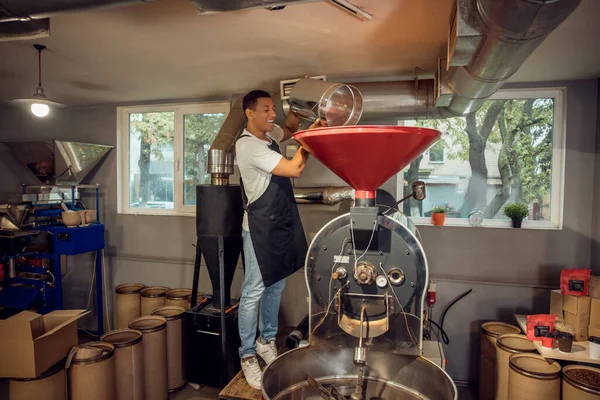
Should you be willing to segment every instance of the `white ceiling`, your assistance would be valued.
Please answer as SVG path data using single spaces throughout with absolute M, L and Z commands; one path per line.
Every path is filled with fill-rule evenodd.
M 445 55 L 447 27 L 453 0 L 353 0 L 373 15 L 373 20 L 363 22 L 324 2 L 319 2 L 290 6 L 278 12 L 259 9 L 220 14 L 201 15 L 189 0 L 163 0 L 156 2 L 100 11 L 65 14 L 51 18 L 51 37 L 34 41 L 0 42 L 0 101 L 33 94 L 37 83 L 37 55 L 31 44 L 40 42 L 48 47 L 43 56 L 43 83 L 49 97 L 72 106 L 106 103 L 132 103 L 159 99 L 222 98 L 254 88 L 277 89 L 279 80 L 321 74 L 349 82 L 368 79 L 378 80 L 412 76 L 415 67 L 433 73 L 438 57 Z M 583 0 L 581 6 L 540 46 L 511 80 L 516 81 L 534 81 L 591 78 L 600 76 L 600 26 L 597 22 L 600 12 L 600 0 Z

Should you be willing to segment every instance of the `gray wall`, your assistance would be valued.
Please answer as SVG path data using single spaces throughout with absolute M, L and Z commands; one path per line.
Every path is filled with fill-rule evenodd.
M 600 226 L 592 224 L 590 214 L 594 212 L 592 191 L 589 186 L 600 173 L 594 177 L 596 140 L 597 97 L 598 86 L 596 80 L 522 85 L 517 87 L 567 86 L 567 115 L 564 226 L 562 230 L 526 230 L 424 226 L 420 228 L 432 276 L 438 282 L 438 304 L 434 309 L 434 318 L 438 318 L 439 312 L 451 299 L 468 289 L 473 289 L 472 293 L 449 311 L 444 326 L 451 340 L 450 346 L 445 346 L 449 372 L 457 381 L 476 380 L 478 372 L 477 360 L 479 327 L 482 321 L 499 319 L 511 322 L 513 312 L 545 312 L 548 307 L 548 288 L 557 286 L 561 268 L 589 267 L 592 251 L 592 231 L 600 238 Z M 116 151 L 112 151 L 91 180 L 102 185 L 101 213 L 107 229 L 106 264 L 110 271 L 111 292 L 117 284 L 136 281 L 149 285 L 158 284 L 174 287 L 191 287 L 195 236 L 194 218 L 188 217 L 117 215 Z M 58 138 L 116 145 L 116 118 L 115 105 L 64 110 L 46 120 L 33 119 L 28 113 L 6 108 L 0 110 L 0 140 Z M 69 259 L 68 273 L 65 279 L 68 306 L 85 306 L 92 261 L 87 256 Z M 306 312 L 306 290 L 302 271 L 288 279 L 282 302 L 281 319 L 286 324 L 297 323 Z M 15 192 L 28 172 L 17 167 L 9 156 L 0 149 L 0 192 Z M 301 205 L 300 210 L 307 234 L 317 232 L 320 227 L 343 210 L 320 206 Z M 313 160 L 302 179 L 296 182 L 300 186 L 340 183 Z M 244 274 L 238 269 L 232 289 L 233 297 L 238 295 Z M 201 289 L 209 291 L 210 285 L 204 268 L 201 278 Z M 385 187 L 393 193 L 396 185 L 391 180 Z
M 596 128 L 595 164 L 593 209 L 593 227 L 591 249 L 591 265 L 595 275 L 600 275 L 600 77 L 597 81 L 598 91 L 597 103 Z

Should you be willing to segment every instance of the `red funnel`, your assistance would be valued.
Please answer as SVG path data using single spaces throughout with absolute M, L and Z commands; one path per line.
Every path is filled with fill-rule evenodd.
M 339 127 L 321 128 L 297 132 L 294 137 L 306 150 L 356 190 L 356 198 L 374 198 L 376 189 L 391 177 L 411 162 L 440 138 L 440 132 L 432 129 L 400 126 L 345 126 Z

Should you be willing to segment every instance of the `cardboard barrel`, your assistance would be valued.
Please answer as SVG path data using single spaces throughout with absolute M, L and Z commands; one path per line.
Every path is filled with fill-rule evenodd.
M 181 307 L 185 309 L 183 310 L 190 308 L 190 304 L 192 291 L 191 289 L 183 288 L 173 289 L 169 290 L 166 294 L 166 306 L 172 306 Z
M 67 361 L 68 370 L 69 394 L 69 400 L 100 400 L 113 399 L 116 397 L 115 384 L 115 367 L 114 346 L 106 342 L 91 342 L 74 348 L 71 355 L 72 357 L 71 364 Z
M 142 333 L 142 345 L 144 356 L 144 384 L 145 400 L 168 400 L 168 377 L 167 364 L 168 360 L 167 351 L 167 322 L 165 318 L 160 316 L 142 316 L 132 321 L 129 326 L 132 329 L 140 330 Z
M 183 315 L 185 311 L 184 307 L 167 306 L 154 310 L 152 314 L 163 317 L 167 320 L 167 345 L 168 367 L 168 384 L 169 394 L 182 388 L 185 384 L 183 366 L 183 348 L 182 344 L 183 338 Z
M 582 365 L 570 365 L 563 368 L 563 373 L 562 400 L 596 400 L 600 399 L 600 369 Z
M 115 363 L 116 373 L 115 377 L 116 383 L 116 400 L 144 400 L 144 375 L 143 371 L 144 363 L 142 339 L 142 331 L 127 328 L 110 331 L 104 334 L 100 340 L 113 344 L 115 348 Z
M 66 400 L 66 382 L 65 359 L 52 367 L 37 378 L 15 378 L 11 379 L 9 384 L 10 388 L 10 400 L 28 400 L 32 399 L 41 400 Z
M 141 306 L 140 291 L 146 287 L 142 284 L 136 283 L 130 283 L 117 286 L 115 290 L 116 296 L 117 328 L 127 328 L 130 321 L 140 316 L 141 314 Z
M 508 400 L 560 400 L 561 394 L 561 366 L 556 362 L 536 354 L 522 353 L 516 353 L 509 356 L 509 367 L 510 365 L 509 377 Z
M 158 308 L 165 306 L 166 298 L 166 294 L 170 289 L 166 287 L 162 286 L 145 287 L 141 292 L 141 316 L 151 315 L 152 311 Z
M 520 328 L 503 322 L 495 321 L 483 323 L 481 327 L 480 358 L 479 400 L 494 400 L 496 391 L 495 387 L 496 375 L 496 342 L 498 337 L 505 334 L 516 334 L 520 333 Z
M 510 334 L 499 336 L 497 340 L 496 363 L 496 391 L 495 400 L 507 400 L 508 396 L 509 370 L 509 358 L 511 354 L 520 353 L 536 353 L 536 349 L 533 343 L 527 339 L 526 335 Z

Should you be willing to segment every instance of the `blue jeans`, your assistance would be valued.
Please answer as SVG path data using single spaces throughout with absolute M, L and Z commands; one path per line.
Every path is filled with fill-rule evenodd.
M 257 323 L 260 328 L 261 339 L 265 343 L 275 338 L 278 328 L 278 317 L 281 295 L 285 286 L 285 278 L 265 289 L 262 276 L 252 243 L 250 233 L 244 230 L 242 233 L 245 262 L 245 279 L 243 284 L 238 316 L 239 332 L 241 340 L 241 346 L 239 350 L 240 358 L 253 357 L 256 353 L 256 341 Z

